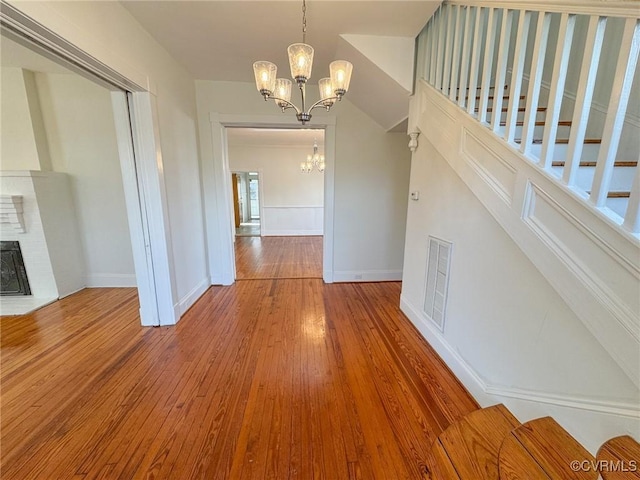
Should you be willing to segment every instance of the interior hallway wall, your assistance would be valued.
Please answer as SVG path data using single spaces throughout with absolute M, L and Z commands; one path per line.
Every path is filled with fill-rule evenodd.
M 51 157 L 53 171 L 67 173 L 70 177 L 85 262 L 85 285 L 89 287 L 135 287 L 136 283 L 132 252 L 112 107 L 110 92 L 86 79 L 74 74 L 49 74 L 39 73 L 35 75 Z
M 617 413 L 617 408 L 626 406 L 629 412 L 640 403 L 640 392 L 587 328 L 431 144 L 425 134 L 420 136 L 420 145 L 413 156 L 410 189 L 420 191 L 420 201 L 409 203 L 402 296 L 402 308 L 477 399 L 484 405 L 503 401 L 522 422 L 535 417 L 550 415 L 593 452 L 607 438 L 627 433 L 639 437 L 640 427 L 637 418 Z M 453 242 L 444 332 L 439 332 L 423 311 L 426 283 L 427 249 L 429 235 Z
M 322 235 L 323 229 L 324 176 L 321 172 L 301 173 L 300 164 L 312 150 L 312 144 L 308 147 L 264 145 L 229 145 L 229 166 L 232 171 L 260 172 L 260 181 L 263 218 L 261 218 L 261 235 L 266 236 L 297 235 Z
M 328 113 L 336 118 L 335 203 L 333 272 L 335 281 L 380 280 L 399 280 L 402 274 L 403 252 L 410 159 L 410 152 L 407 147 L 408 137 L 402 133 L 388 133 L 369 117 L 349 102 L 348 95 Z M 256 91 L 254 84 L 235 82 L 218 82 L 197 80 L 196 85 L 201 153 L 202 162 L 214 162 L 212 147 L 212 133 L 209 114 L 278 115 L 278 111 L 272 102 L 264 102 Z M 207 204 L 207 218 L 213 225 L 217 224 L 215 205 Z M 314 119 L 328 115 L 322 111 L 313 111 Z

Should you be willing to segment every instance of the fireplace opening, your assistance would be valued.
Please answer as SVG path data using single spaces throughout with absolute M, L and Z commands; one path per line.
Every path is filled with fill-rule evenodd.
M 31 292 L 23 259 L 18 241 L 0 241 L 0 255 L 1 259 L 0 282 L 0 295 L 31 295 Z

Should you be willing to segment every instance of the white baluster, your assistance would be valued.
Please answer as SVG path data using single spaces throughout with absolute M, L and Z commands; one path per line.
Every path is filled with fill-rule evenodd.
M 520 97 L 523 80 L 524 64 L 527 47 L 527 42 L 531 21 L 532 12 L 521 11 L 519 15 L 516 40 L 514 51 L 514 56 L 512 68 L 510 93 L 509 94 L 511 101 L 509 102 L 506 120 L 505 140 L 509 143 L 514 143 L 518 111 L 520 104 Z
M 546 12 L 539 12 L 532 59 L 525 113 L 520 150 L 523 154 L 528 155 L 531 147 L 537 113 L 543 68 L 547 45 L 551 15 Z
M 544 128 L 543 133 L 543 139 L 541 155 L 540 159 L 541 163 L 541 167 L 547 169 L 551 168 L 557 135 L 557 130 L 564 92 L 565 83 L 569 58 L 573 37 L 576 16 L 564 13 L 561 16 L 558 34 L 558 41 L 555 56 Z
M 485 123 L 487 110 L 490 87 L 495 45 L 497 14 L 497 8 L 490 8 L 487 23 L 487 30 L 484 57 L 484 61 L 481 84 L 479 108 L 477 118 L 481 123 Z
M 482 47 L 481 43 L 483 36 L 483 8 L 478 7 L 476 11 L 476 23 L 475 21 L 473 48 L 470 68 L 468 93 L 466 92 L 468 96 L 467 105 L 467 110 L 470 115 L 475 115 L 475 111 L 477 86 L 479 64 L 479 60 Z M 460 93 L 465 94 L 465 91 Z
M 591 107 L 603 42 L 607 18 L 603 17 L 593 16 L 590 19 L 584 47 L 584 51 L 576 97 L 584 100 L 575 103 L 570 133 L 567 155 L 563 172 L 563 181 L 570 186 L 575 185 L 578 168 L 580 164 L 585 136 Z
M 438 46 L 439 34 L 439 28 L 441 12 L 441 9 L 438 9 L 434 15 L 433 22 L 431 28 L 432 32 L 431 43 L 430 41 L 431 46 L 430 59 L 429 78 L 428 82 L 431 86 L 435 85 Z
M 465 10 L 462 6 L 457 6 L 454 42 L 452 56 L 452 64 L 449 99 L 455 102 L 458 91 L 458 76 L 461 58 L 460 55 L 460 48 L 464 31 L 462 30 L 463 20 L 463 15 L 465 14 Z
M 609 187 L 621 134 L 640 48 L 640 24 L 636 18 L 630 18 L 626 20 L 618 57 L 608 109 L 602 136 L 602 140 L 596 165 L 590 201 L 598 207 L 605 207 Z
M 444 62 L 444 58 L 446 47 L 446 41 L 448 17 L 450 8 L 447 4 L 442 7 L 442 12 L 439 21 L 439 29 L 438 48 L 437 55 L 436 76 L 434 85 L 436 89 L 441 90 L 442 88 L 442 83 Z
M 492 104 L 493 110 L 491 117 L 491 127 L 493 131 L 497 131 L 500 126 L 500 122 L 503 105 L 504 89 L 510 44 L 513 19 L 515 12 L 504 9 L 503 13 L 500 36 L 500 43 L 497 60 L 496 76 L 494 86 L 493 100 Z M 512 102 L 518 103 L 518 99 L 511 99 Z
M 447 26 L 447 32 L 445 54 L 445 62 L 443 74 L 442 91 L 445 95 L 449 95 L 449 88 L 451 79 L 452 54 L 454 39 L 455 34 L 456 36 L 455 27 L 457 20 L 456 16 L 459 12 L 459 6 L 450 6 L 449 15 Z
M 472 34 L 474 15 L 477 11 L 477 7 L 467 7 L 467 10 L 465 18 L 464 35 L 464 39 L 461 60 L 461 67 L 458 92 L 457 91 L 458 99 L 458 105 L 462 108 L 466 106 L 466 101 L 465 97 L 468 78 L 471 46 L 471 42 L 473 38 L 473 32 Z

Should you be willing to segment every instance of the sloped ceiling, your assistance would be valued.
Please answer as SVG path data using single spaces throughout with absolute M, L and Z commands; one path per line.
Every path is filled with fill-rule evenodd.
M 301 26 L 302 2 L 297 0 L 271 1 L 267 0 L 251 1 L 239 0 L 175 1 L 121 1 L 123 5 L 152 36 L 197 79 L 253 82 L 252 63 L 257 60 L 270 60 L 280 67 L 278 76 L 290 78 L 286 50 L 288 45 L 302 40 Z M 350 100 L 386 129 L 393 127 L 407 115 L 407 90 L 389 72 L 389 61 L 380 66 L 376 64 L 369 51 L 357 42 L 349 42 L 350 35 L 415 38 L 441 2 L 412 0 L 380 1 L 363 1 L 307 0 L 307 41 L 315 50 L 311 84 L 328 75 L 328 64 L 341 57 L 354 63 L 353 83 L 349 93 Z M 369 107 L 376 102 L 376 108 Z

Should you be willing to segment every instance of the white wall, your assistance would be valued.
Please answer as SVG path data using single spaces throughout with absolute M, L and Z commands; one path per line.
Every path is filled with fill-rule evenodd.
M 127 218 L 111 100 L 109 91 L 77 75 L 37 73 L 36 79 L 52 163 L 53 171 L 67 173 L 70 177 L 85 262 L 85 285 L 89 287 L 115 287 L 136 285 L 130 236 Z
M 308 174 L 300 172 L 300 164 L 312 150 L 312 145 L 307 147 L 263 145 L 229 145 L 229 166 L 232 171 L 260 172 L 260 181 L 263 218 L 261 220 L 261 234 L 265 236 L 276 235 L 322 235 L 324 175 L 316 170 Z
M 168 200 L 173 262 L 175 266 L 175 279 L 172 283 L 178 303 L 175 308 L 179 314 L 185 311 L 208 286 L 196 133 L 196 112 L 193 80 L 186 70 L 160 46 L 118 2 L 83 2 L 11 1 L 12 5 L 116 71 L 137 83 L 146 87 L 155 95 L 157 100 L 163 168 Z
M 539 416 L 551 415 L 589 448 L 594 451 L 602 439 L 626 433 L 639 437 L 638 421 L 616 413 L 616 407 L 639 405 L 640 392 L 578 318 L 425 137 L 421 134 L 419 147 L 412 159 L 410 190 L 420 190 L 420 201 L 409 201 L 402 296 L 403 309 L 475 395 L 483 404 L 503 402 L 523 421 Z M 443 335 L 434 329 L 422 312 L 425 284 L 427 241 L 429 234 L 453 242 L 447 313 Z M 581 408 L 564 408 L 577 402 Z
M 40 163 L 29 108 L 22 68 L 1 68 L 1 100 L 2 104 L 1 113 L 0 148 L 0 169 L 5 170 L 40 170 Z
M 334 230 L 334 281 L 400 279 L 402 269 L 407 187 L 410 153 L 406 146 L 407 136 L 401 133 L 388 133 L 345 98 L 331 110 L 330 115 L 336 116 L 335 207 Z M 256 115 L 277 115 L 278 111 L 272 102 L 263 102 L 253 84 L 246 83 L 202 81 L 196 80 L 201 156 L 202 162 L 214 162 L 212 147 L 212 135 L 209 113 Z M 215 205 L 207 204 L 207 219 L 216 225 Z M 325 116 L 325 112 L 313 111 L 314 118 Z
M 85 287 L 85 260 L 83 256 L 83 246 L 77 220 L 77 212 L 70 184 L 72 180 L 70 176 L 63 173 L 51 172 L 34 172 L 32 178 L 43 230 L 56 284 L 58 297 L 62 298 L 75 292 Z

